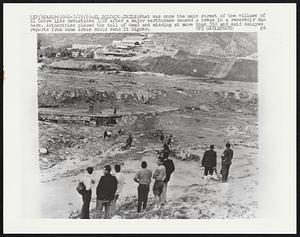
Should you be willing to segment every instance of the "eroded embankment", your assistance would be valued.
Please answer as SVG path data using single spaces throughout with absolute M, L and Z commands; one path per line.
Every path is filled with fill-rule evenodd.
M 123 71 L 134 72 L 141 71 L 159 73 L 170 75 L 182 75 L 198 77 L 210 77 L 212 78 L 234 80 L 248 82 L 257 82 L 257 60 L 249 60 L 245 58 L 213 58 L 194 55 L 190 58 L 188 58 L 165 56 L 153 57 L 149 56 L 142 60 L 116 60 L 110 61 L 104 60 L 100 60 L 72 59 L 56 61 L 49 65 L 48 66 L 53 69 L 74 70 L 83 70 L 106 71 Z
M 162 89 L 144 88 L 132 89 L 126 88 L 113 91 L 105 91 L 101 89 L 91 88 L 81 88 L 57 89 L 53 90 L 40 90 L 38 95 L 39 97 L 39 107 L 49 108 L 62 107 L 75 107 L 88 109 L 90 103 L 94 104 L 96 112 L 100 112 L 106 108 L 113 108 L 116 104 L 120 107 L 130 107 L 130 104 L 136 104 L 146 108 L 149 105 L 155 104 L 164 106 L 171 105 L 174 107 L 181 108 L 185 107 L 193 109 L 204 110 L 208 110 L 220 109 L 244 113 L 256 114 L 258 101 L 257 94 L 249 93 L 245 91 L 235 91 L 231 92 L 227 90 L 191 89 Z

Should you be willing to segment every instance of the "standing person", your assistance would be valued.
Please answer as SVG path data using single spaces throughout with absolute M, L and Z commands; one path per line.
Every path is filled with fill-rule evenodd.
M 160 139 L 163 143 L 164 141 L 164 135 L 161 131 L 160 138 Z
M 121 170 L 121 166 L 118 164 L 117 163 L 114 167 L 115 171 L 115 176 L 117 180 L 117 188 L 116 192 L 114 196 L 114 198 L 111 202 L 111 216 L 113 216 L 114 215 L 116 211 L 116 207 L 117 201 L 122 190 L 125 182 L 124 181 L 124 177 L 122 173 L 120 172 Z
M 95 182 L 95 181 L 92 176 L 93 170 L 93 168 L 91 167 L 87 167 L 86 172 L 87 170 L 87 173 L 82 182 L 83 182 L 85 186 L 85 190 L 82 195 L 83 205 L 81 211 L 81 219 L 89 219 L 89 210 L 91 199 L 92 192 L 92 188 Z
M 166 171 L 166 178 L 164 180 L 164 187 L 162 197 L 162 204 L 166 204 L 167 202 L 166 197 L 167 199 L 167 191 L 168 183 L 170 180 L 171 174 L 175 171 L 175 167 L 173 161 L 167 157 L 163 162 L 163 166 L 165 167 Z
M 116 177 L 110 174 L 111 170 L 111 166 L 107 165 L 104 168 L 104 174 L 100 179 L 97 188 L 97 204 L 96 208 L 97 210 L 98 218 L 102 219 L 102 215 L 103 207 L 105 208 L 105 214 L 104 218 L 109 220 L 110 216 L 110 209 L 111 201 L 114 199 L 115 193 L 117 189 L 117 181 Z
M 121 127 L 118 132 L 119 135 L 124 135 L 125 133 L 125 132 Z
M 138 203 L 137 212 L 141 212 L 141 207 L 143 210 L 143 211 L 147 208 L 148 195 L 150 188 L 151 179 L 152 175 L 152 171 L 149 169 L 147 169 L 147 163 L 146 161 L 142 161 L 141 165 L 142 169 L 137 172 L 134 177 L 134 181 L 138 183 L 139 184 L 138 189 Z
M 169 146 L 165 143 L 164 142 L 162 154 L 164 159 L 167 159 L 169 157 L 170 151 Z
M 211 177 L 213 174 L 213 172 L 216 167 L 216 161 L 217 155 L 215 151 L 214 150 L 214 145 L 210 145 L 210 149 L 206 151 L 205 152 L 203 156 L 202 162 L 202 166 L 205 168 L 204 171 L 204 179 L 208 181 Z
M 167 140 L 167 144 L 169 148 L 171 148 L 173 140 L 172 141 L 172 137 L 174 136 L 170 135 Z
M 106 129 L 105 128 L 104 135 L 104 140 L 108 135 L 108 133 Z
M 127 139 L 125 149 L 127 149 L 131 148 L 132 140 L 133 142 L 132 136 L 130 133 Z
M 114 116 L 116 116 L 116 110 L 117 110 L 115 106 L 114 108 Z
M 91 99 L 89 102 L 89 112 L 94 112 L 95 107 L 94 109 L 95 106 L 95 104 L 94 100 Z
M 233 154 L 233 150 L 231 149 L 230 148 L 230 143 L 227 143 L 226 146 L 226 148 L 223 153 L 221 157 L 222 161 L 222 167 L 221 171 L 222 177 L 222 181 L 223 183 L 227 182 L 228 179 L 229 169 L 232 163 Z
M 163 165 L 163 157 L 158 157 L 157 164 L 158 166 L 153 175 L 153 179 L 155 179 L 155 184 L 154 182 L 153 190 L 155 206 L 155 210 L 159 209 L 161 207 L 162 199 L 162 195 L 164 187 L 164 181 L 166 177 L 166 169 Z

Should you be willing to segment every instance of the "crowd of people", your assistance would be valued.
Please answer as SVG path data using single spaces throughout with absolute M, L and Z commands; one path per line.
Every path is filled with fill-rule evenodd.
M 174 163 L 170 157 L 170 146 L 173 144 L 172 135 L 166 138 L 162 134 L 160 138 L 163 143 L 163 150 L 158 152 L 157 161 L 157 167 L 153 172 L 147 168 L 148 165 L 146 161 L 141 161 L 141 169 L 137 171 L 133 178 L 134 182 L 138 183 L 137 194 L 137 212 L 140 213 L 146 210 L 148 202 L 148 197 L 150 190 L 150 185 L 153 179 L 154 181 L 153 190 L 154 200 L 154 209 L 158 210 L 167 203 L 167 192 L 168 184 L 175 169 Z M 114 166 L 115 174 L 111 174 L 112 169 L 110 165 L 105 165 L 103 172 L 96 189 L 96 198 L 97 196 L 96 206 L 97 218 L 103 218 L 103 210 L 104 212 L 104 219 L 109 219 L 115 214 L 118 200 L 121 192 L 124 187 L 124 177 L 121 171 L 121 166 L 117 164 Z M 85 187 L 84 193 L 81 193 L 83 202 L 81 213 L 81 219 L 89 219 L 89 213 L 92 191 L 95 181 L 92 176 L 93 172 L 93 168 L 88 166 L 86 175 L 82 181 Z M 202 160 L 201 164 L 204 169 L 204 179 L 207 181 L 213 178 L 218 180 L 217 167 L 217 154 L 214 150 L 214 145 L 211 145 L 209 150 L 205 151 Z M 221 156 L 221 168 L 222 182 L 227 182 L 230 167 L 233 156 L 233 151 L 230 147 L 230 143 L 226 143 L 226 148 Z M 129 143 L 131 147 L 132 137 L 130 134 Z

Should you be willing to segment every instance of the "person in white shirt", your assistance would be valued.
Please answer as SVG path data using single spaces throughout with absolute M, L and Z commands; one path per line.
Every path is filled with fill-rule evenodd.
M 118 164 L 116 164 L 114 168 L 115 170 L 115 176 L 117 180 L 117 191 L 116 191 L 114 200 L 111 203 L 111 216 L 113 216 L 114 215 L 116 211 L 116 207 L 117 201 L 119 198 L 119 196 L 121 193 L 125 183 L 124 181 L 124 177 L 122 173 L 121 172 L 121 166 Z
M 93 171 L 93 167 L 89 167 L 86 169 L 87 173 L 83 179 L 82 182 L 83 182 L 85 186 L 85 190 L 83 194 L 82 195 L 83 205 L 81 211 L 81 219 L 89 219 L 89 211 L 91 199 L 92 193 L 92 188 L 95 182 L 95 181 L 92 176 Z
M 164 158 L 160 156 L 161 157 L 158 157 L 157 163 L 158 167 L 156 169 L 153 174 L 153 179 L 155 179 L 155 182 L 153 188 L 154 200 L 155 206 L 155 210 L 159 209 L 161 208 L 162 200 L 163 197 L 162 196 L 164 188 L 164 181 L 166 177 L 166 169 L 164 165 L 163 164 Z

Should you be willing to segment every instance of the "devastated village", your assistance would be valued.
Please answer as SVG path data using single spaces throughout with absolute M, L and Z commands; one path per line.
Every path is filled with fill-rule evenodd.
M 254 218 L 257 208 L 256 190 L 258 183 L 258 133 L 257 56 L 257 41 L 255 33 L 143 33 L 134 34 L 113 33 L 109 34 L 38 34 L 37 44 L 39 127 L 39 159 L 43 197 L 49 197 L 42 208 L 43 216 L 49 218 L 80 218 L 82 199 L 75 189 L 77 184 L 85 174 L 87 167 L 94 167 L 94 175 L 97 184 L 105 165 L 120 165 L 124 178 L 124 187 L 118 201 L 117 209 L 111 218 L 128 219 L 144 218 L 149 219 L 199 219 L 222 218 Z M 173 160 L 175 168 L 168 185 L 168 203 L 158 210 L 154 210 L 154 198 L 150 191 L 147 211 L 137 214 L 137 186 L 133 179 L 142 161 L 146 161 L 150 170 L 155 170 L 158 154 L 164 150 L 164 145 L 170 136 L 173 143 L 169 147 L 169 158 Z M 223 152 L 228 142 L 234 152 L 227 185 L 213 179 L 207 180 L 203 179 L 204 168 L 201 161 L 205 152 L 213 145 L 217 156 L 216 170 L 219 178 Z M 96 207 L 96 196 L 92 195 L 90 209 L 90 218 L 97 218 Z M 128 148 L 128 136 L 132 136 L 132 142 Z

